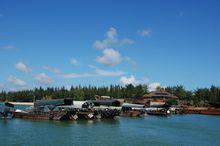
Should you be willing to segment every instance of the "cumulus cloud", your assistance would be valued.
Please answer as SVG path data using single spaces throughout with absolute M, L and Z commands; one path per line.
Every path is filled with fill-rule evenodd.
M 32 72 L 31 71 L 31 70 L 26 64 L 22 62 L 19 62 L 15 64 L 15 68 L 20 71 L 26 73 Z
M 47 85 L 51 84 L 53 82 L 52 78 L 45 74 L 46 73 L 41 73 L 36 75 L 35 74 L 35 79 L 38 83 L 42 84 Z
M 162 85 L 158 82 L 154 82 L 148 85 L 148 90 L 150 91 L 154 91 L 159 87 Z
M 119 81 L 122 85 L 126 85 L 131 84 L 135 85 L 139 84 L 139 81 L 135 79 L 137 78 L 134 77 L 134 75 L 129 76 L 131 77 L 124 77 L 126 76 L 121 77 Z
M 101 64 L 103 65 L 110 66 L 114 66 L 120 63 L 123 59 L 120 54 L 119 51 L 115 51 L 118 49 L 113 49 L 111 48 L 119 47 L 123 45 L 129 45 L 134 44 L 134 41 L 128 38 L 118 39 L 118 34 L 116 29 L 112 27 L 111 26 L 107 32 L 106 31 L 105 39 L 103 40 L 99 40 L 95 41 L 94 46 L 96 48 L 102 50 L 103 55 L 96 58 L 96 61 Z M 126 59 L 126 61 L 128 61 L 134 65 L 135 64 L 133 60 L 132 62 L 131 59 Z
M 70 61 L 71 64 L 74 65 L 78 65 L 78 61 L 74 58 L 71 58 Z
M 97 57 L 96 60 L 97 62 L 103 65 L 110 66 L 114 66 L 120 63 L 121 61 L 121 56 L 119 52 L 113 49 L 104 49 L 103 52 L 103 56 Z
M 114 27 L 110 27 L 108 31 L 106 32 L 105 39 L 101 40 L 96 40 L 94 44 L 94 46 L 95 48 L 103 50 L 104 49 L 111 48 L 113 46 L 127 45 L 134 44 L 134 41 L 128 38 L 120 39 L 118 39 L 118 35 L 117 31 Z
M 129 76 L 131 77 L 122 76 L 119 80 L 119 83 L 123 85 L 132 84 L 135 86 L 139 84 L 145 84 L 149 83 L 150 80 L 146 77 L 141 77 L 143 78 L 138 79 L 133 75 Z
M 44 69 L 48 71 L 52 72 L 56 74 L 61 74 L 62 72 L 59 68 L 46 66 L 43 66 L 43 70 Z
M 107 38 L 112 40 L 116 39 L 117 35 L 117 30 L 115 28 L 111 27 L 110 27 L 108 31 L 106 33 Z
M 100 49 L 104 49 L 108 48 L 113 44 L 117 42 L 117 30 L 115 28 L 111 27 L 110 27 L 108 31 L 106 33 L 106 38 L 103 40 L 102 41 L 100 40 L 95 41 L 94 46 L 95 48 Z
M 108 47 L 108 41 L 105 40 L 101 41 L 97 41 L 99 40 L 95 41 L 94 46 L 95 48 L 99 49 L 103 49 Z
M 97 69 L 95 70 L 96 74 L 104 76 L 120 76 L 125 74 L 125 72 L 123 71 L 111 71 L 99 69 Z
M 9 76 L 8 78 L 8 82 L 12 83 L 14 85 L 18 86 L 22 86 L 26 85 L 26 82 L 14 76 Z
M 138 35 L 142 36 L 143 37 L 149 37 L 151 35 L 152 31 L 148 29 L 143 29 L 145 30 L 139 30 L 137 31 Z

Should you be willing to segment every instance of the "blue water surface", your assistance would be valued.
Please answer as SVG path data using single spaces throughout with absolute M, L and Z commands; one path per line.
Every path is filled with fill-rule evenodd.
M 196 115 L 173 115 L 175 116 L 165 117 L 149 116 L 141 118 L 120 118 L 113 120 L 87 121 L 77 121 L 73 122 L 63 121 L 39 121 L 18 119 L 4 120 L 0 120 L 0 146 L 44 146 L 77 145 L 91 145 L 95 146 L 100 145 L 114 146 L 127 145 L 135 146 L 152 145 L 219 145 L 220 141 L 220 116 Z

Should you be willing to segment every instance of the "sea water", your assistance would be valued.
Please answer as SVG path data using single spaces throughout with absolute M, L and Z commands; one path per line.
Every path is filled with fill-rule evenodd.
M 121 117 L 114 120 L 100 120 L 88 121 L 84 120 L 70 121 L 58 121 L 36 120 L 13 119 L 9 120 L 0 120 L 0 146 L 58 146 L 63 145 L 68 146 L 75 145 L 110 146 L 116 146 L 129 145 L 133 146 L 154 145 L 209 145 L 220 145 L 220 116 L 198 115 L 174 115 L 172 116 L 164 117 L 152 116 L 148 116 L 140 118 L 129 118 Z

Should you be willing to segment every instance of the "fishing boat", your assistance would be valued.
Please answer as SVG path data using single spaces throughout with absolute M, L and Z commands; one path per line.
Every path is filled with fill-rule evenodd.
M 14 117 L 13 113 L 14 107 L 14 105 L 10 103 L 7 102 L 2 105 L 0 105 L 0 118 L 3 119 L 10 119 Z
M 72 105 L 73 101 L 72 99 L 56 99 L 54 100 L 39 100 L 35 102 L 34 101 L 34 106 L 29 108 L 30 109 L 22 110 L 18 109 L 13 112 L 15 118 L 32 119 L 49 120 L 60 120 L 65 119 L 69 116 L 73 116 L 72 115 L 68 115 L 68 111 L 63 108 L 58 106 L 65 106 Z
M 127 117 L 140 117 L 145 115 L 144 109 L 144 105 L 135 104 L 125 103 L 122 105 L 121 112 L 120 116 Z
M 161 108 L 163 109 L 155 108 L 157 109 L 146 110 L 147 114 L 150 115 L 154 115 L 163 116 L 167 116 L 171 114 L 171 113 L 169 109 Z
M 30 112 L 20 110 L 16 110 L 14 113 L 14 117 L 16 118 L 29 119 L 33 119 L 48 120 L 62 120 L 62 118 L 64 118 L 67 113 L 66 111 L 47 111 L 49 112 L 41 111 L 28 111 Z
M 96 109 L 92 107 L 91 103 L 85 101 L 81 101 L 77 102 L 78 101 L 73 101 L 73 99 L 56 99 L 52 100 L 42 100 L 34 102 L 34 106 L 28 109 L 24 110 L 15 110 L 13 113 L 16 118 L 30 119 L 49 120 L 70 120 L 85 119 L 87 120 L 105 118 L 113 118 L 119 115 L 120 111 L 116 109 Z

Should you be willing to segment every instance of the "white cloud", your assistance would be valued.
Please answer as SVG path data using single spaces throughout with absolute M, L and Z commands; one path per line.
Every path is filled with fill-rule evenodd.
M 96 42 L 95 40 L 94 47 L 98 49 L 103 49 L 108 47 L 108 41 L 106 40 L 101 41 L 97 40 Z
M 115 28 L 111 27 L 110 27 L 108 31 L 106 33 L 107 38 L 113 40 L 117 38 L 117 30 Z
M 95 41 L 94 46 L 95 48 L 100 49 L 105 49 L 109 47 L 113 44 L 117 42 L 117 30 L 115 28 L 111 27 L 110 27 L 108 31 L 106 33 L 106 37 L 105 39 L 101 41 L 99 40 Z
M 119 80 L 119 83 L 123 84 L 121 85 L 133 84 L 134 86 L 140 84 L 147 84 L 150 80 L 146 77 L 144 77 L 140 79 L 136 79 L 134 75 L 129 76 L 131 77 L 122 76 Z
M 22 62 L 19 62 L 15 64 L 15 68 L 20 71 L 26 73 L 32 72 L 31 71 L 31 70 L 26 64 Z
M 94 72 L 95 73 L 73 73 L 61 74 L 60 77 L 67 78 L 85 78 L 89 77 L 102 76 L 120 76 L 126 74 L 124 71 L 116 70 L 118 71 L 113 71 L 98 69 L 97 67 L 93 68 L 93 67 L 92 65 L 92 69 L 95 69 Z
M 73 65 L 78 65 L 78 61 L 74 58 L 72 58 L 71 60 L 70 58 L 70 63 Z
M 26 85 L 26 82 L 14 76 L 9 76 L 8 78 L 8 82 L 12 83 L 13 85 L 22 86 Z
M 124 76 L 120 78 L 119 82 L 123 85 L 131 84 L 135 85 L 139 84 L 139 81 L 137 80 L 136 79 L 132 74 L 130 77 L 126 77 Z
M 158 82 L 154 82 L 148 85 L 148 90 L 150 91 L 154 91 L 158 88 L 156 87 L 160 87 L 162 85 Z
M 75 73 L 70 73 L 68 74 L 62 74 L 61 77 L 68 78 L 80 78 L 91 77 L 95 75 L 93 74 L 85 73 L 81 74 Z
M 123 71 L 111 71 L 105 70 L 97 69 L 95 70 L 96 74 L 104 76 L 120 76 L 125 74 L 125 72 Z
M 126 38 L 124 39 L 122 39 L 120 43 L 122 45 L 129 45 L 134 44 L 134 41 L 130 39 Z
M 43 66 L 43 69 L 47 70 L 54 73 L 59 75 L 59 74 L 63 73 L 62 72 L 59 68 L 46 66 Z
M 47 75 L 45 73 L 41 73 L 37 75 L 35 75 L 35 80 L 41 84 L 49 85 L 50 84 L 53 82 L 52 78 L 51 78 Z
M 151 35 L 152 31 L 147 29 L 143 29 L 145 30 L 141 30 L 137 31 L 138 35 L 142 36 L 143 37 L 149 37 Z
M 121 56 L 119 52 L 113 49 L 104 49 L 103 52 L 103 56 L 97 57 L 96 60 L 97 62 L 103 65 L 110 66 L 114 66 L 120 63 L 121 61 Z
M 118 34 L 116 29 L 112 27 L 110 27 L 108 31 L 106 33 L 106 38 L 103 40 L 99 40 L 95 41 L 94 46 L 94 47 L 103 51 L 103 55 L 96 58 L 96 61 L 101 64 L 103 65 L 110 66 L 114 66 L 120 63 L 122 60 L 120 53 L 114 49 L 111 49 L 111 47 L 119 47 L 123 45 L 129 45 L 134 44 L 134 41 L 128 38 L 120 39 L 118 39 Z M 135 65 L 134 61 L 132 61 L 130 60 L 132 59 L 126 60 L 130 62 L 134 67 L 134 63 Z
M 118 46 L 123 45 L 127 45 L 134 44 L 134 41 L 130 39 L 126 38 L 120 40 L 119 38 L 118 40 L 118 34 L 116 29 L 112 27 L 110 27 L 108 31 L 106 33 L 106 38 L 103 40 L 96 40 L 94 44 L 94 47 L 98 49 L 102 49 L 101 50 L 109 48 L 115 45 Z

